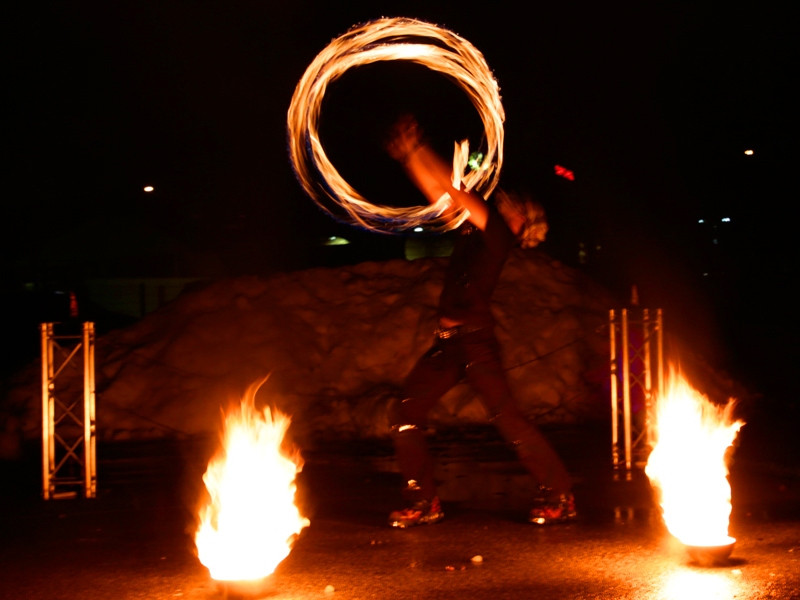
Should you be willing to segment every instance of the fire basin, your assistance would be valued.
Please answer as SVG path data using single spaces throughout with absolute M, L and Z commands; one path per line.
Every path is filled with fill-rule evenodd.
M 255 600 L 263 597 L 274 590 L 270 576 L 262 579 L 250 581 L 216 581 L 218 597 L 222 600 Z
M 686 549 L 691 562 L 700 566 L 720 566 L 728 564 L 730 555 L 735 544 L 735 539 L 730 543 L 721 545 L 705 546 L 685 545 Z

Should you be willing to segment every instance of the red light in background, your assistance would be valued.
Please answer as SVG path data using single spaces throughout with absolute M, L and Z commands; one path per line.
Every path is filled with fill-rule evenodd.
M 69 312 L 71 318 L 77 318 L 79 314 L 78 303 L 77 297 L 75 291 L 69 291 Z
M 560 165 L 554 165 L 554 171 L 556 175 L 564 178 L 571 181 L 575 180 L 574 172 Z

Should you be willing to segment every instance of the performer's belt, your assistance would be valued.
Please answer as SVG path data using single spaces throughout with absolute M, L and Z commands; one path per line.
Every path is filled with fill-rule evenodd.
M 458 325 L 451 327 L 440 327 L 434 330 L 434 334 L 439 340 L 449 339 L 458 336 L 476 332 L 485 329 L 485 326 L 463 325 Z

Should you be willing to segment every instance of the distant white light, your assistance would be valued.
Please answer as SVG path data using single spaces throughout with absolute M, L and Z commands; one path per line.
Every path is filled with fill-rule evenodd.
M 698 218 L 698 223 L 701 224 L 705 223 L 705 219 L 701 218 L 699 220 Z
M 419 226 L 418 226 L 413 229 L 414 232 L 419 233 L 424 231 L 423 227 Z
M 747 156 L 753 156 L 754 154 L 754 150 L 752 149 L 746 149 L 743 153 Z
M 722 219 L 721 217 L 721 222 L 722 222 L 726 223 L 731 222 L 731 218 L 729 217 L 723 217 Z
M 150 185 L 146 185 L 145 187 L 144 185 L 143 191 L 147 193 L 150 193 L 154 191 L 154 187 Z

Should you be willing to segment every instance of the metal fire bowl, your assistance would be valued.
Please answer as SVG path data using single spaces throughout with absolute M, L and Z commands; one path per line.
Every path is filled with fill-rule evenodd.
M 255 600 L 259 598 L 263 598 L 266 593 L 273 591 L 271 577 L 267 577 L 263 579 L 251 581 L 216 581 L 217 585 L 217 597 L 221 600 Z
M 735 544 L 735 541 L 728 544 L 715 546 L 697 546 L 685 545 L 686 549 L 691 562 L 701 566 L 720 566 L 728 564 L 731 553 Z

